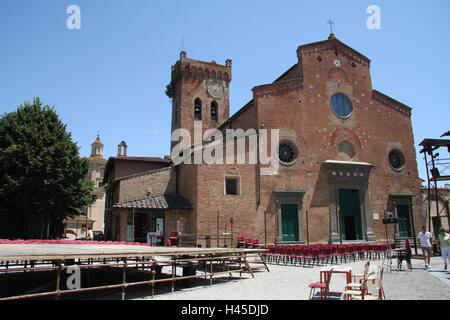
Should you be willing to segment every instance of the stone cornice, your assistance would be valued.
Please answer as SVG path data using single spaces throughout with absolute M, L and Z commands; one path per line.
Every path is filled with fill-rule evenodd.
M 178 81 L 180 78 L 196 80 L 212 80 L 225 81 L 228 85 L 231 81 L 232 75 L 232 69 L 231 60 L 227 60 L 226 65 L 222 65 L 218 64 L 214 61 L 208 62 L 186 58 L 185 54 L 182 53 L 180 59 L 172 68 L 172 81 Z
M 262 85 L 254 87 L 252 90 L 255 97 L 261 95 L 272 94 L 276 94 L 287 91 L 298 89 L 303 89 L 303 80 L 299 79 L 292 79 L 290 80 L 280 81 L 269 84 Z
M 332 40 L 327 40 L 319 42 L 303 45 L 298 47 L 297 52 L 298 58 L 302 55 L 307 54 L 314 53 L 326 50 L 335 50 L 352 60 L 368 67 L 370 67 L 371 60 L 366 57 L 360 53 L 336 39 L 330 39 Z
M 383 104 L 384 105 L 389 107 L 410 117 L 411 115 L 411 108 L 375 90 L 373 90 L 372 99 L 377 101 Z

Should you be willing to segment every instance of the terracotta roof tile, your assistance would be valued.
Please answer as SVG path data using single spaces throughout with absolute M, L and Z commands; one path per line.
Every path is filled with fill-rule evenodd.
M 164 195 L 155 195 L 142 199 L 129 201 L 121 203 L 115 204 L 112 208 L 132 208 L 155 209 L 192 209 L 192 205 L 185 199 L 179 195 L 166 194 Z

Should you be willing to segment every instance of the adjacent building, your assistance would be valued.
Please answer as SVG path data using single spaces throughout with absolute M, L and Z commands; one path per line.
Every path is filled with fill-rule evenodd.
M 93 182 L 93 193 L 96 197 L 96 201 L 88 207 L 83 209 L 81 215 L 70 219 L 66 219 L 65 226 L 66 237 L 71 238 L 86 238 L 86 226 L 92 228 L 92 230 L 104 232 L 105 193 L 103 185 L 103 177 L 107 160 L 103 158 L 103 145 L 98 134 L 95 141 L 91 145 L 91 156 L 88 158 L 90 165 L 86 178 L 89 181 Z
M 436 238 L 439 233 L 439 229 L 443 227 L 446 231 L 450 230 L 449 221 L 448 217 L 450 213 L 449 209 L 450 193 L 450 185 L 447 184 L 443 187 L 437 189 L 433 188 L 428 189 L 427 187 L 422 187 L 423 209 L 423 214 L 425 217 L 429 217 L 429 220 L 425 222 L 424 227 L 425 225 Z

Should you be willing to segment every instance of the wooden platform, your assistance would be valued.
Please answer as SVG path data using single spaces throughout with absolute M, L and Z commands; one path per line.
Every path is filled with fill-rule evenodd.
M 109 245 L 87 244 L 80 245 L 76 244 L 0 244 L 0 261 L 37 260 L 57 260 L 78 259 L 101 258 L 147 257 L 166 256 L 176 256 L 187 255 L 189 256 L 200 255 L 222 254 L 253 253 L 261 252 L 261 249 L 225 248 L 205 248 L 161 247 L 140 246 L 126 245 Z
M 208 279 L 211 286 L 213 282 L 213 277 L 223 274 L 239 273 L 239 279 L 243 273 L 248 273 L 254 278 L 253 270 L 263 268 L 269 272 L 265 259 L 266 249 L 220 248 L 156 247 L 144 245 L 105 244 L 99 243 L 90 244 L 86 243 L 20 243 L 0 243 L 0 280 L 7 281 L 12 277 L 21 273 L 24 278 L 35 272 L 51 272 L 54 276 L 55 289 L 48 291 L 25 287 L 19 292 L 12 295 L 0 296 L 0 300 L 13 300 L 53 296 L 57 298 L 63 295 L 105 290 L 122 290 L 122 299 L 125 299 L 125 292 L 127 288 L 134 286 L 151 286 L 153 297 L 155 284 L 166 282 L 172 282 L 172 293 L 175 289 L 174 284 L 178 280 L 201 279 Z M 64 287 L 67 270 L 75 266 L 87 275 L 96 270 L 103 272 L 122 272 L 122 282 L 108 285 L 90 285 L 73 289 Z M 129 281 L 126 277 L 131 275 L 130 270 L 134 273 L 141 272 L 145 275 L 147 279 L 136 281 Z M 170 271 L 165 277 L 157 278 L 163 267 Z M 177 275 L 177 268 L 183 268 L 183 275 Z M 196 272 L 196 268 L 200 268 L 202 272 Z M 184 275 L 184 271 L 190 274 Z

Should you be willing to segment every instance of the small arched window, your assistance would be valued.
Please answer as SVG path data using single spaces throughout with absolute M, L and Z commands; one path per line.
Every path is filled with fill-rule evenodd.
M 195 101 L 194 106 L 194 120 L 202 120 L 202 103 L 200 99 L 198 97 Z
M 216 122 L 218 121 L 218 105 L 216 101 L 212 101 L 211 104 L 211 121 Z
M 350 142 L 346 141 L 342 141 L 338 146 L 338 156 L 340 159 L 341 160 L 350 160 L 354 158 L 356 154 L 355 150 L 353 146 Z

